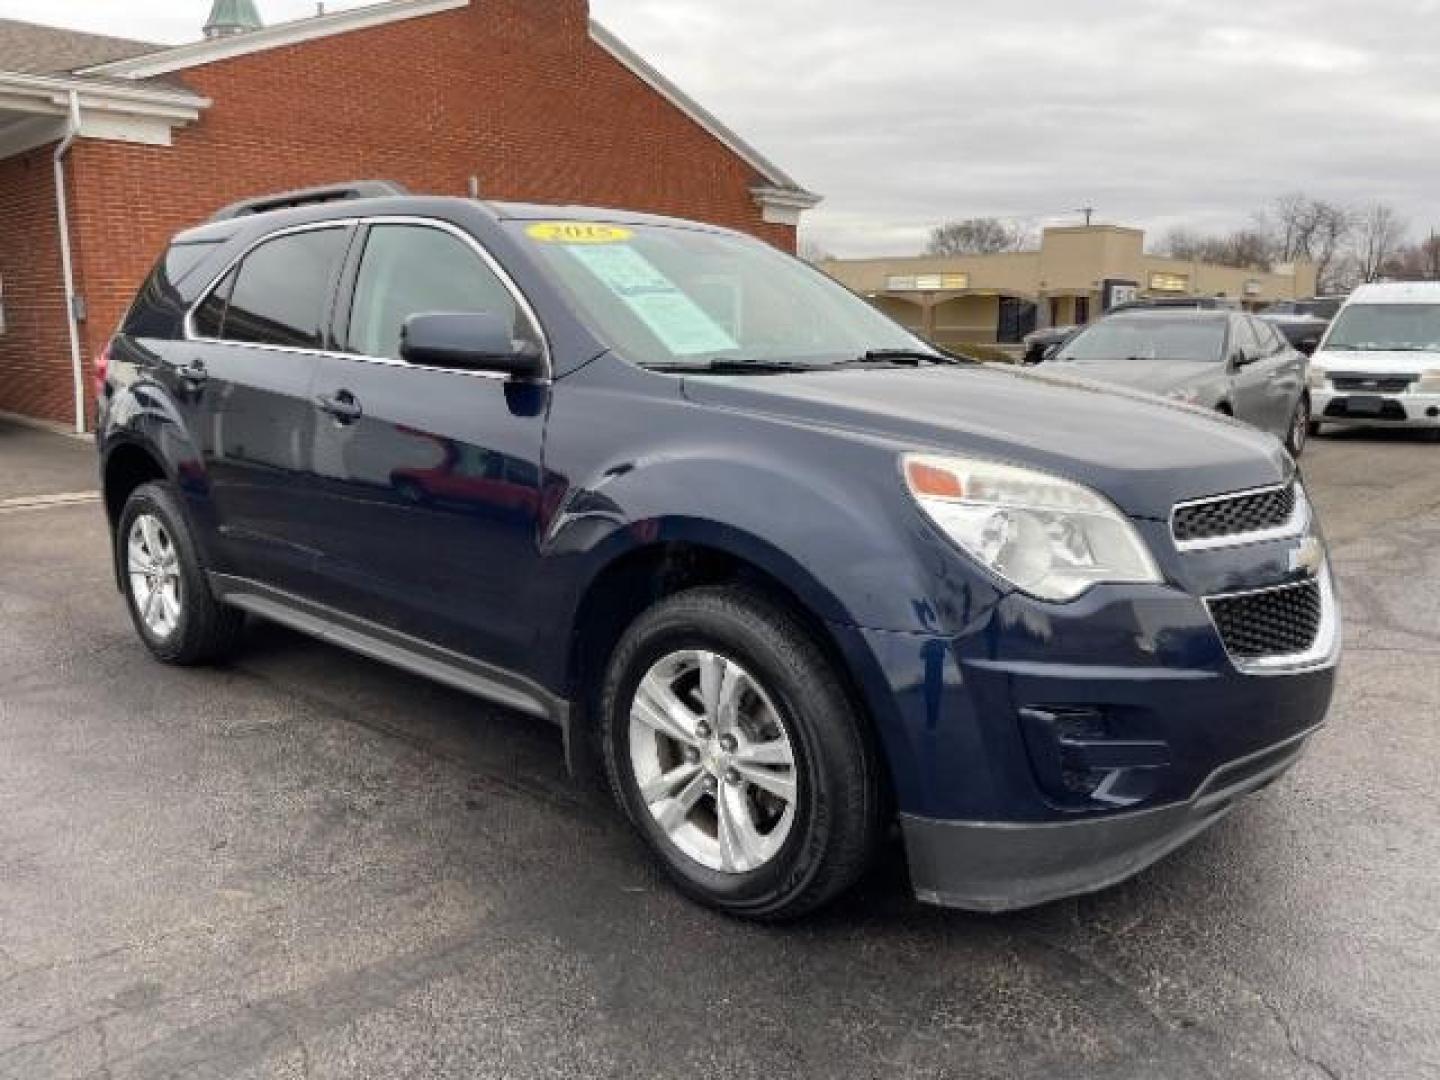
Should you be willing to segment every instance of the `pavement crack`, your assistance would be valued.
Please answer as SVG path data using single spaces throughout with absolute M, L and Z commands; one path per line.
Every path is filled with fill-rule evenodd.
M 1030 933 L 1025 936 L 1054 954 L 1064 958 L 1087 973 L 1096 981 L 1129 1004 L 1153 1025 L 1172 1038 L 1171 1047 L 1178 1055 L 1183 1053 L 1197 1076 L 1213 1077 L 1217 1075 L 1202 1056 L 1184 1040 L 1184 1027 L 1171 1021 L 1138 991 L 1086 954 L 1041 934 Z
M 1255 990 L 1255 996 L 1267 1010 L 1281 1030 L 1285 1038 L 1289 1052 L 1294 1059 L 1318 1072 L 1329 1080 L 1343 1080 L 1343 1074 L 1335 1067 L 1307 1052 L 1303 1047 L 1293 1026 L 1278 1006 L 1265 993 Z

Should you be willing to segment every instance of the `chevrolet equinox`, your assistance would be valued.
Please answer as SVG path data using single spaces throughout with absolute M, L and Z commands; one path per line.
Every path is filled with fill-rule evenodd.
M 118 582 L 142 642 L 160 661 L 187 666 L 217 659 L 236 645 L 246 615 L 269 619 L 561 726 L 572 768 L 601 761 L 620 807 L 680 889 L 710 906 L 755 919 L 797 917 L 854 884 L 897 823 L 916 895 L 935 904 L 998 912 L 1102 888 L 1136 873 L 1204 830 L 1293 765 L 1325 718 L 1340 650 L 1339 610 L 1325 548 L 1293 460 L 1277 438 L 1179 403 L 966 361 L 933 348 L 813 269 L 757 240 L 717 227 L 632 213 L 409 196 L 385 184 L 361 184 L 247 201 L 174 238 L 101 359 L 99 451 Z

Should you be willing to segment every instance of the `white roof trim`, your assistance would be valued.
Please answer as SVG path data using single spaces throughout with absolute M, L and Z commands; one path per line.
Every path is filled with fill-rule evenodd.
M 821 200 L 820 196 L 807 192 L 785 172 L 745 141 L 644 59 L 604 26 L 592 19 L 590 29 L 592 39 L 611 54 L 614 58 L 747 163 L 776 189 L 801 194 L 813 199 L 809 206 L 817 205 Z
M 151 78 L 211 63 L 345 33 L 441 13 L 469 6 L 471 0 L 389 0 L 387 2 L 284 23 L 248 32 L 189 44 L 86 69 L 81 73 L 136 79 Z
M 39 103 L 48 103 L 67 113 L 70 92 L 76 91 L 80 93 L 82 107 L 107 108 L 118 111 L 132 111 L 187 120 L 197 119 L 199 110 L 211 106 L 210 100 L 185 90 L 109 83 L 81 77 L 37 75 L 0 72 L 0 92 L 8 96 L 25 97 Z
M 0 107 L 25 117 L 0 128 L 0 160 L 62 138 L 69 132 L 68 118 L 72 93 L 78 97 L 81 117 L 80 137 L 169 146 L 173 130 L 196 121 L 210 102 L 204 98 L 185 91 L 110 83 L 84 78 L 45 76 L 0 72 Z

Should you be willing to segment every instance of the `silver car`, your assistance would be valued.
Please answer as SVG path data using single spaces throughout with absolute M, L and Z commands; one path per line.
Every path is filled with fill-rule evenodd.
M 1281 438 L 1296 458 L 1303 451 L 1312 411 L 1307 389 L 1308 361 L 1271 323 L 1241 312 L 1213 311 L 1148 310 L 1118 313 L 1105 318 L 1068 340 L 1057 352 L 1035 370 L 1047 375 L 1127 387 L 1230 415 Z

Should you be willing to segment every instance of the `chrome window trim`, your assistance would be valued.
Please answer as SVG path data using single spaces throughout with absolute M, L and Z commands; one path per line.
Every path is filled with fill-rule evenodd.
M 1240 547 L 1303 536 L 1311 530 L 1311 507 L 1303 486 L 1297 478 L 1283 483 L 1178 503 L 1172 509 L 1169 520 L 1170 535 L 1179 552 L 1188 553 Z M 1292 485 L 1295 489 L 1295 504 L 1289 519 L 1280 525 L 1264 529 L 1186 541 L 1179 540 L 1176 531 L 1176 518 L 1182 510 L 1208 505 L 1233 501 L 1255 496 L 1283 491 Z
M 1281 585 L 1205 597 L 1204 607 L 1232 665 L 1243 674 L 1262 676 L 1287 675 L 1327 669 L 1337 664 L 1341 653 L 1343 633 L 1340 604 L 1328 559 L 1316 577 Z M 1231 653 L 1217 622 L 1212 607 L 1214 602 L 1289 591 L 1318 583 L 1320 591 L 1321 615 L 1314 644 L 1303 652 L 1289 655 L 1254 658 L 1238 658 Z
M 453 375 L 462 375 L 491 381 L 508 382 L 512 377 L 502 372 L 470 371 L 411 364 L 399 359 L 346 352 L 210 338 L 196 334 L 193 323 L 195 313 L 233 270 L 251 254 L 266 243 L 288 236 L 321 230 L 376 225 L 403 225 L 430 228 L 453 235 L 471 248 L 504 286 L 524 313 L 541 346 L 546 375 L 530 384 L 550 385 L 553 381 L 554 365 L 549 338 L 532 304 L 507 271 L 479 241 L 459 226 L 440 219 L 409 215 L 381 215 L 370 217 L 337 218 L 287 227 L 262 235 L 229 262 L 212 279 L 186 313 L 182 324 L 185 342 L 240 347 L 287 354 L 344 360 Z

